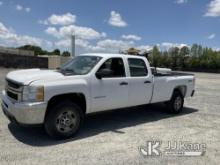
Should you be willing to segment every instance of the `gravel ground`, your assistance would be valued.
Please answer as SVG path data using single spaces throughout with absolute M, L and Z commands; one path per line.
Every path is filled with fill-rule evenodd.
M 96 164 L 94 165 L 103 164 L 214 164 L 218 165 L 220 161 L 220 74 L 195 73 L 196 77 L 196 95 L 192 98 L 186 99 L 184 111 L 181 115 L 173 115 L 165 113 L 163 105 L 155 105 L 145 106 L 123 110 L 112 111 L 88 116 L 83 127 L 77 136 L 71 139 L 63 141 L 56 141 L 48 137 L 42 128 L 24 128 L 11 124 L 6 118 L 0 109 L 0 164 L 19 164 L 26 165 L 37 164 Z M 168 141 L 175 142 L 187 141 L 193 143 L 206 143 L 206 152 L 204 156 L 194 157 L 186 157 L 168 156 L 164 155 L 152 157 L 147 157 L 142 155 L 139 150 L 139 146 L 146 146 L 146 143 L 152 139 L 162 141 L 161 151 L 168 143 Z M 4 79 L 5 75 L 9 70 L 0 68 L 0 89 L 4 89 Z

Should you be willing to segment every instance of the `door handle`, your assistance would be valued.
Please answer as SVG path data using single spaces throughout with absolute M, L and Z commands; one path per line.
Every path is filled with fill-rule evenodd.
M 121 82 L 120 84 L 121 86 L 126 85 L 128 85 L 128 83 L 126 82 Z
M 148 84 L 152 82 L 150 81 L 148 81 L 148 80 L 143 83 Z

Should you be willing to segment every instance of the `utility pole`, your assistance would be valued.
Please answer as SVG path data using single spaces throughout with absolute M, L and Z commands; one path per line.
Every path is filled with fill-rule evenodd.
M 74 57 L 75 57 L 75 34 L 73 35 L 71 35 L 71 56 Z

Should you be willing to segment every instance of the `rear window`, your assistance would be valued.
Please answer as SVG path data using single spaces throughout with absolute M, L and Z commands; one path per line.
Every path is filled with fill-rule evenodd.
M 147 70 L 145 62 L 141 59 L 133 59 L 132 58 L 128 59 L 128 60 L 130 72 L 131 77 L 140 77 L 147 76 L 148 74 L 148 70 Z

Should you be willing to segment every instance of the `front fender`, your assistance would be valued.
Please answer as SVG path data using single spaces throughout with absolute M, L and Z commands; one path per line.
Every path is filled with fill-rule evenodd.
M 87 110 L 85 111 L 89 111 L 90 106 L 91 102 L 90 104 L 89 86 L 88 83 L 84 80 L 76 80 L 72 81 L 67 81 L 60 83 L 49 83 L 46 85 L 45 86 L 44 92 L 45 94 L 45 101 L 48 102 L 49 102 L 50 99 L 55 96 L 60 95 L 66 94 L 79 93 L 84 95 L 86 100 L 86 104 Z

